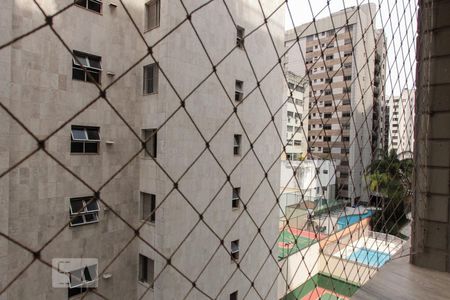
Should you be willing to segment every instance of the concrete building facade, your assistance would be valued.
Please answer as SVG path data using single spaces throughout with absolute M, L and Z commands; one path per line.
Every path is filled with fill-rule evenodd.
M 233 52 L 215 68 L 224 88 L 215 75 L 209 76 L 213 68 L 189 21 L 185 21 L 186 11 L 180 1 L 124 1 L 127 11 L 116 1 L 81 1 L 53 17 L 53 27 L 65 44 L 47 26 L 0 50 L 0 102 L 40 140 L 45 139 L 46 154 L 42 149 L 20 162 L 39 145 L 5 110 L 1 110 L 0 155 L 0 220 L 1 232 L 18 243 L 0 237 L 0 289 L 7 287 L 0 299 L 76 299 L 81 296 L 82 288 L 52 288 L 51 269 L 17 244 L 21 244 L 38 253 L 40 258 L 49 263 L 55 258 L 98 258 L 95 292 L 109 299 L 208 299 L 199 290 L 218 299 L 228 299 L 235 293 L 256 299 L 255 289 L 273 299 L 278 291 L 272 287 L 278 271 L 276 262 L 266 259 L 269 252 L 261 238 L 252 239 L 259 231 L 253 222 L 260 224 L 266 242 L 275 243 L 278 231 L 278 212 L 272 209 L 274 201 L 272 190 L 279 190 L 279 167 L 270 168 L 280 152 L 274 125 L 263 130 L 270 119 L 268 108 L 275 112 L 281 105 L 283 76 L 281 71 L 265 74 L 277 60 L 270 37 L 265 30 L 252 31 L 264 21 L 259 3 L 238 0 L 229 2 L 229 10 L 238 26 L 233 23 L 223 2 L 215 1 L 195 11 L 190 18 L 211 58 L 215 64 L 234 48 Z M 46 19 L 32 0 L 5 1 L 0 12 L 0 45 L 39 26 Z M 276 12 L 268 21 L 276 48 L 283 49 L 284 13 Z M 66 1 L 38 1 L 46 14 L 54 14 L 74 2 Z M 204 4 L 193 0 L 183 2 L 190 12 Z M 276 2 L 263 0 L 264 9 L 275 11 Z M 263 95 L 249 92 L 257 85 L 256 72 Z M 137 137 L 147 140 L 147 153 L 140 152 L 143 143 Z M 255 281 L 253 290 L 243 272 Z M 281 128 L 281 116 L 273 119 L 277 127 Z M 144 40 L 151 45 L 155 63 Z M 99 299 L 93 292 L 84 299 Z M 141 35 L 130 20 L 130 15 L 135 21 Z M 235 106 L 238 111 L 227 120 Z M 185 99 L 184 108 L 180 108 L 180 99 Z M 235 98 L 236 93 L 243 93 L 243 98 Z M 15 277 L 32 262 L 20 277 Z M 244 156 L 251 146 L 254 152 Z M 252 59 L 253 70 L 245 53 Z M 266 174 L 265 184 L 258 186 Z M 135 231 L 141 225 L 138 238 Z
M 313 23 L 304 24 L 296 28 L 297 33 L 301 33 L 298 42 L 294 30 L 286 31 L 285 46 L 289 48 L 287 63 L 287 70 L 300 74 L 307 74 L 310 82 L 309 100 L 310 114 L 308 136 L 310 150 L 312 154 L 335 161 L 338 180 L 338 197 L 346 199 L 350 199 L 354 202 L 359 201 L 368 202 L 368 194 L 362 177 L 365 169 L 370 163 L 372 158 L 372 148 L 373 114 L 374 104 L 382 92 L 374 86 L 378 83 L 375 76 L 377 52 L 369 53 L 365 49 L 376 49 L 377 35 L 371 16 L 376 10 L 375 4 L 368 4 L 357 7 L 352 7 L 333 14 L 329 17 L 317 20 Z
M 389 133 L 389 150 L 394 149 L 401 157 L 408 158 L 412 158 L 412 154 L 414 149 L 414 122 L 415 114 L 414 110 L 415 102 L 415 91 L 413 90 L 404 89 L 400 96 L 391 97 L 389 104 L 389 116 L 390 120 Z
M 288 100 L 285 106 L 286 113 L 283 116 L 283 129 L 286 130 L 286 159 L 295 160 L 299 160 L 305 157 L 307 153 L 307 149 L 308 119 L 306 118 L 308 110 L 308 97 L 304 97 L 308 92 L 308 84 L 306 78 L 297 75 L 291 72 L 287 72 L 286 77 L 288 81 L 287 98 Z

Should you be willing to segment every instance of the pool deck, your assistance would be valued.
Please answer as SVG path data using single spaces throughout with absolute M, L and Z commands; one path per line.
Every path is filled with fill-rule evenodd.
M 413 300 L 421 300 L 425 299 L 430 300 L 446 300 L 450 299 L 450 273 L 446 273 L 425 269 L 409 264 L 409 257 L 403 257 L 398 259 L 395 259 L 383 266 L 377 274 L 363 286 L 352 296 L 352 300 L 404 299 Z

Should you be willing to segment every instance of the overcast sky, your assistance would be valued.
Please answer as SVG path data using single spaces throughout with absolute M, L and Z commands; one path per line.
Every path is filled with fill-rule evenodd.
M 388 97 L 392 94 L 398 95 L 403 88 L 412 88 L 414 83 L 415 73 L 415 37 L 417 25 L 417 5 L 416 0 L 404 0 L 400 1 L 386 0 L 372 0 L 377 6 L 381 5 L 381 9 L 377 11 L 376 28 L 384 28 L 385 32 L 388 49 L 388 55 L 386 81 L 386 96 Z M 370 1 L 354 0 L 289 0 L 288 3 L 296 26 L 308 22 L 312 21 L 313 15 L 317 18 L 321 18 L 329 16 L 330 12 L 335 12 L 352 6 L 366 4 Z M 291 29 L 293 25 L 288 13 L 286 11 L 286 29 Z M 400 19 L 400 27 L 398 24 Z

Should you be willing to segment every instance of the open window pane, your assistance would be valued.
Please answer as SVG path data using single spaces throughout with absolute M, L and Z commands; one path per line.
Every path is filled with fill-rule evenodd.
M 141 200 L 142 204 L 141 207 L 142 211 L 141 215 L 141 219 L 150 222 L 154 223 L 155 221 L 155 210 L 154 212 L 156 205 L 156 198 L 154 194 L 142 193 L 141 194 Z
M 96 199 L 86 199 L 87 205 L 86 209 L 87 209 L 88 213 L 89 212 L 99 211 L 99 208 L 98 203 Z
M 100 140 L 99 131 L 98 129 L 88 129 L 90 128 L 86 129 L 87 136 L 89 140 L 94 141 L 98 141 Z
M 87 140 L 87 135 L 85 129 L 81 128 L 72 128 L 71 132 L 72 140 L 77 141 L 82 141 Z
M 142 132 L 142 137 L 146 142 L 145 146 L 146 146 L 145 152 L 144 153 L 144 157 L 155 157 L 156 159 L 157 153 L 157 133 L 156 129 L 143 129 Z
M 70 210 L 71 214 L 83 213 L 85 211 L 83 199 L 81 198 L 74 198 L 70 199 Z

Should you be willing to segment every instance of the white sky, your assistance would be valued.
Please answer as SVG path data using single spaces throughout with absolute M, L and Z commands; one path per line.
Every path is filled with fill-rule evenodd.
M 417 16 L 417 5 L 416 0 L 404 0 L 400 1 L 386 0 L 372 0 L 377 6 L 381 5 L 381 9 L 377 11 L 376 28 L 384 28 L 386 37 L 386 41 L 388 48 L 388 55 L 386 79 L 386 97 L 388 98 L 391 94 L 398 95 L 403 88 L 411 88 L 414 86 L 415 72 L 415 40 Z M 370 2 L 365 0 L 289 0 L 288 3 L 296 26 L 312 21 L 313 14 L 317 18 L 321 18 L 329 16 L 331 11 L 333 13 L 352 6 L 366 4 Z M 288 29 L 294 27 L 287 11 L 286 12 L 285 28 Z M 398 24 L 400 19 L 400 27 Z

